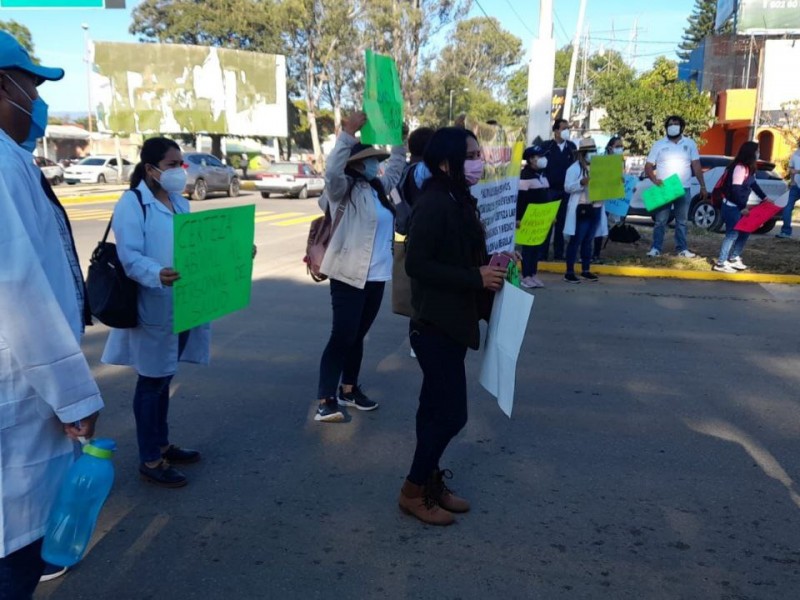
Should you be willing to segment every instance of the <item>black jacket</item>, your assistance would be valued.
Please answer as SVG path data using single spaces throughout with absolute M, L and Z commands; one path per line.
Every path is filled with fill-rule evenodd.
M 568 169 L 575 161 L 574 152 L 577 150 L 575 144 L 567 139 L 563 152 L 559 147 L 555 140 L 550 140 L 544 144 L 548 162 L 545 172 L 552 190 L 563 191 L 566 173 Z
M 521 182 L 517 200 L 516 220 L 521 221 L 529 204 L 541 204 L 550 201 L 549 187 L 545 188 L 541 188 L 531 189 L 523 185 L 524 182 L 535 179 L 540 179 L 545 175 L 544 171 L 533 169 L 527 165 L 522 169 L 520 178 Z
M 762 201 L 767 197 L 756 181 L 755 172 L 748 171 L 746 178 L 742 184 L 736 185 L 733 184 L 733 173 L 737 164 L 732 162 L 727 169 L 727 175 L 725 195 L 725 199 L 734 204 L 741 210 L 745 209 L 748 203 L 751 189 Z
M 475 213 L 474 198 L 459 198 L 450 192 L 448 180 L 436 178 L 427 182 L 414 205 L 407 243 L 406 271 L 411 280 L 413 319 L 433 327 L 457 342 L 477 350 L 480 342 L 479 321 L 479 302 L 485 294 L 480 269 L 487 261 L 484 231 Z

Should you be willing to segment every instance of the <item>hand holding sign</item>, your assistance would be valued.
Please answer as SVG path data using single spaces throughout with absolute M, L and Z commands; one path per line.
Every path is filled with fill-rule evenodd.
M 357 111 L 344 120 L 342 124 L 342 130 L 353 136 L 364 126 L 367 120 L 367 117 L 365 113 L 361 111 Z

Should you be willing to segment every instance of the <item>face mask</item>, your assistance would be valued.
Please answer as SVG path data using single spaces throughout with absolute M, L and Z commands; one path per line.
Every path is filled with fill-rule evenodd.
M 562 140 L 569 140 L 570 138 L 570 133 L 571 133 L 570 129 L 565 129 L 561 131 L 561 134 Z
M 613 149 L 613 154 L 616 155 L 623 155 L 624 153 L 624 148 L 620 147 L 617 147 Z
M 24 149 L 31 152 L 35 149 L 37 141 L 44 136 L 48 120 L 48 106 L 45 101 L 40 98 L 33 100 L 17 82 L 13 78 L 7 77 L 25 96 L 32 103 L 30 112 L 18 104 L 10 100 L 8 102 L 31 118 L 29 132 L 27 138 L 19 145 Z
M 593 158 L 597 153 L 595 152 L 587 152 L 585 156 L 585 159 L 587 163 L 591 163 Z
M 483 176 L 484 166 L 484 161 L 480 159 L 474 159 L 472 160 L 466 160 L 464 164 L 464 172 L 467 183 L 471 186 L 477 184 Z
M 548 162 L 547 158 L 543 157 L 541 157 L 537 159 L 536 164 L 537 168 L 541 170 L 545 169 L 547 166 Z
M 161 174 L 161 176 L 158 182 L 163 189 L 170 193 L 183 193 L 186 186 L 187 179 L 187 175 L 184 169 L 180 167 L 176 167 L 162 171 L 156 168 Z
M 378 176 L 379 168 L 379 163 L 377 159 L 373 158 L 368 158 L 363 160 L 364 171 L 364 175 L 367 180 L 370 181 Z
M 667 128 L 667 135 L 670 137 L 677 137 L 681 134 L 681 130 L 680 125 L 669 125 Z

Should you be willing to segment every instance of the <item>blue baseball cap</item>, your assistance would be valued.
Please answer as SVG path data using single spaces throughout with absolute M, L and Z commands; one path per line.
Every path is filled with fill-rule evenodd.
M 535 156 L 543 156 L 547 153 L 542 146 L 538 145 L 534 145 L 525 149 L 523 153 L 523 160 L 527 160 Z
M 49 68 L 34 63 L 25 49 L 17 40 L 15 37 L 4 31 L 0 31 L 0 69 L 16 69 L 24 71 L 36 77 L 37 79 L 37 85 L 43 81 L 56 81 L 61 80 L 64 76 L 64 70 L 59 68 Z

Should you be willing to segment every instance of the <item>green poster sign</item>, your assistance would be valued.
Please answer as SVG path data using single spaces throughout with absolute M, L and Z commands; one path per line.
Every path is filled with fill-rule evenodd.
M 588 192 L 590 201 L 595 202 L 624 198 L 625 194 L 623 177 L 624 167 L 623 157 L 619 155 L 605 155 L 601 156 L 595 156 L 592 160 L 589 171 L 589 185 Z
M 365 58 L 366 62 L 365 86 L 363 108 L 368 120 L 361 131 L 361 141 L 365 144 L 384 144 L 397 145 L 402 144 L 403 100 L 398 73 L 395 62 L 391 57 L 375 53 L 367 49 Z
M 781 34 L 800 31 L 800 3 L 796 0 L 739 0 L 739 13 L 737 21 L 737 32 L 743 34 Z
M 560 201 L 555 201 L 542 204 L 529 204 L 526 209 L 519 227 L 516 232 L 515 241 L 517 245 L 532 246 L 537 246 L 543 243 L 551 226 L 555 220 L 560 203 Z
M 684 195 L 685 191 L 678 175 L 673 175 L 663 180 L 663 186 L 658 186 L 654 185 L 643 192 L 642 197 L 646 209 L 651 212 L 660 208 L 668 204 Z
M 176 214 L 173 221 L 174 233 L 174 267 L 181 277 L 174 285 L 174 315 L 173 332 L 178 333 L 209 322 L 249 305 L 250 300 L 253 260 L 252 256 L 255 224 L 255 205 L 204 211 L 188 214 Z

